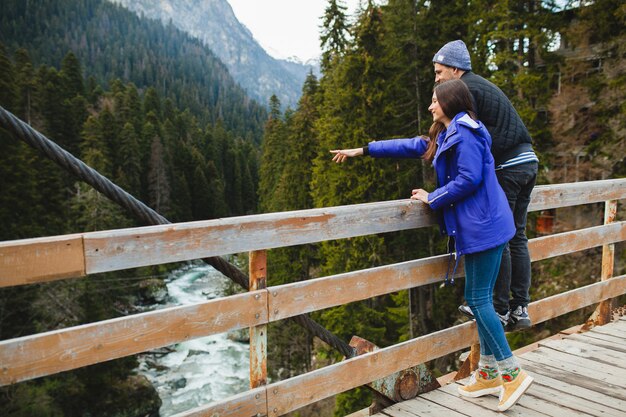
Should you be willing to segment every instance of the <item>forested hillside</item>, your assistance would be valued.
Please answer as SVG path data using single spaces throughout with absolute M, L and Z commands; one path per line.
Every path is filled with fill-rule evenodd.
M 626 109 L 623 104 L 625 91 L 623 42 L 626 31 L 624 5 L 612 0 L 596 1 L 586 7 L 562 12 L 554 2 L 523 1 L 503 2 L 484 0 L 437 2 L 389 1 L 379 5 L 366 2 L 355 23 L 347 17 L 341 1 L 329 0 L 321 35 L 324 48 L 322 78 L 307 80 L 298 108 L 282 115 L 274 103 L 264 138 L 260 182 L 260 207 L 267 212 L 408 198 L 413 187 L 434 188 L 433 168 L 420 161 L 355 158 L 343 164 L 333 164 L 328 150 L 363 146 L 372 140 L 413 136 L 426 133 L 433 119 L 427 111 L 431 98 L 434 79 L 432 57 L 441 46 L 452 39 L 464 39 L 471 53 L 473 70 L 499 85 L 512 101 L 533 136 L 535 151 L 540 155 L 540 184 L 623 177 Z M 463 285 L 420 287 L 419 291 L 403 292 L 318 312 L 315 319 L 346 341 L 356 334 L 382 347 L 446 327 L 461 319 L 456 309 L 463 298 Z M 348 239 L 311 246 L 274 250 L 268 254 L 269 285 L 371 267 L 445 252 L 445 242 L 434 229 Z M 592 282 L 599 275 L 600 261 L 598 249 L 533 264 L 533 300 Z M 271 370 L 281 369 L 280 377 L 299 373 L 330 356 L 324 348 L 312 344 L 299 329 L 270 327 Z M 590 311 L 582 311 L 538 326 L 531 331 L 508 335 L 513 347 L 518 347 L 585 320 Z M 559 231 L 575 225 L 598 225 L 602 220 L 598 207 L 557 212 Z M 339 417 L 370 404 L 368 391 L 358 389 L 338 396 L 333 412 Z M 455 355 L 429 364 L 436 374 L 456 369 Z M 576 173 L 574 146 L 584 152 L 587 170 Z M 530 238 L 535 236 L 533 212 L 528 229 Z M 563 154 L 569 158 L 569 171 L 563 171 Z M 604 66 L 596 71 L 591 66 L 600 58 Z M 616 273 L 624 268 L 623 262 L 618 262 Z
M 0 105 L 26 122 L 170 220 L 185 221 L 255 213 L 257 209 L 256 194 L 260 142 L 267 112 L 263 106 L 248 98 L 211 51 L 172 27 L 141 19 L 121 7 L 95 0 L 65 0 L 40 2 L 4 1 L 0 18 Z M 18 139 L 0 129 L 0 241 L 142 225 L 90 187 L 82 183 Z M 151 302 L 151 289 L 161 287 L 168 266 L 94 275 L 85 280 L 72 280 L 0 290 L 0 340 L 130 314 L 138 303 Z M 132 374 L 138 363 L 131 357 L 0 389 L 0 409 L 12 416 L 66 416 L 101 415 L 132 416 L 158 413 L 160 399 L 145 378 Z
M 165 27 L 159 22 L 141 18 L 121 6 L 100 0 L 53 0 L 42 2 L 8 0 L 3 2 L 0 18 L 0 40 L 10 52 L 25 47 L 35 65 L 43 64 L 57 66 L 68 52 L 72 51 L 84 67 L 86 75 L 92 76 L 106 87 L 111 80 L 118 78 L 134 83 L 140 90 L 152 86 L 165 98 L 171 98 L 181 110 L 187 109 L 198 118 L 200 125 L 214 124 L 220 119 L 227 130 L 245 139 L 259 143 L 266 114 L 263 106 L 249 99 L 214 54 L 198 40 L 194 39 L 170 25 Z

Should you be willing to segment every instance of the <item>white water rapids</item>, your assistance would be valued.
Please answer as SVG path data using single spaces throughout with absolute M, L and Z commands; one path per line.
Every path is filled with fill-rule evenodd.
M 227 338 L 227 334 L 223 333 L 180 343 L 170 347 L 166 350 L 139 355 L 140 366 L 137 371 L 146 376 L 156 389 L 163 403 L 159 411 L 161 417 L 167 417 L 203 405 L 226 398 L 249 389 L 249 344 L 232 341 Z M 167 304 L 156 305 L 153 309 L 196 303 L 223 296 L 228 279 L 211 267 L 203 265 L 183 268 L 172 272 L 166 280 L 169 296 Z

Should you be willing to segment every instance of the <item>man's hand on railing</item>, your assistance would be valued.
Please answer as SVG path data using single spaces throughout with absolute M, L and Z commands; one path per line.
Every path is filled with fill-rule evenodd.
M 334 162 L 339 163 L 345 162 L 349 157 L 362 156 L 364 153 L 363 148 L 352 148 L 354 149 L 331 150 L 329 151 L 334 155 L 332 159 Z

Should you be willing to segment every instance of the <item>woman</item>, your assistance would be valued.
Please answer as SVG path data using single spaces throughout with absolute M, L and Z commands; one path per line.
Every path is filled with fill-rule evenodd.
M 490 151 L 491 137 L 482 123 L 475 118 L 470 91 L 461 80 L 451 80 L 436 86 L 429 109 L 434 119 L 427 138 L 397 139 L 371 142 L 364 148 L 333 150 L 333 162 L 343 162 L 350 157 L 365 155 L 376 157 L 421 157 L 432 162 L 436 172 L 438 187 L 430 193 L 422 189 L 413 189 L 411 199 L 420 200 L 439 212 L 441 231 L 453 239 L 457 258 L 465 254 L 465 299 L 475 315 L 480 343 L 481 354 L 478 368 L 467 385 L 459 387 L 459 394 L 468 397 L 477 397 L 500 392 L 499 410 L 504 411 L 512 407 L 532 383 L 533 378 L 523 371 L 510 349 L 500 320 L 496 314 L 492 299 L 493 288 L 498 274 L 503 248 L 515 233 L 513 218 L 505 195 L 497 181 L 493 157 Z

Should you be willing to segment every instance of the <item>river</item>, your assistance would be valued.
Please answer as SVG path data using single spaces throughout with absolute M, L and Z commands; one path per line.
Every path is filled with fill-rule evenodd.
M 139 355 L 140 364 L 137 372 L 146 376 L 156 389 L 163 403 L 159 411 L 161 417 L 165 417 L 222 399 L 249 389 L 249 344 L 228 340 L 226 332 L 177 344 L 165 349 Z M 154 305 L 152 310 L 160 308 L 196 303 L 223 296 L 229 280 L 208 265 L 195 265 L 173 271 L 166 280 L 169 296 L 166 304 Z

